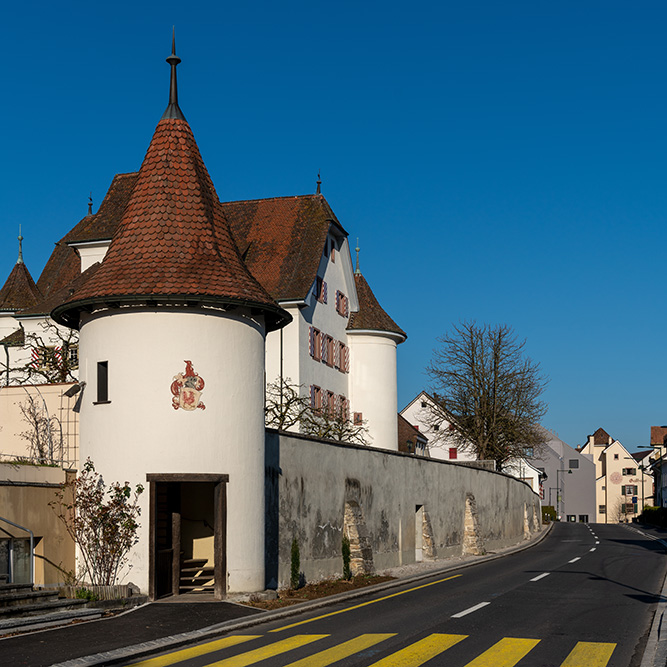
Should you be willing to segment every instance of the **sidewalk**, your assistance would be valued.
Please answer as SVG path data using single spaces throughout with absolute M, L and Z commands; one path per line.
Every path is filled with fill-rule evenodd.
M 209 639 L 229 631 L 248 627 L 273 619 L 283 618 L 420 580 L 442 572 L 448 572 L 509 555 L 533 546 L 545 538 L 549 532 L 548 528 L 533 536 L 530 540 L 485 556 L 458 558 L 439 561 L 416 563 L 382 571 L 398 578 L 393 581 L 296 605 L 273 612 L 267 612 L 244 606 L 229 600 L 220 602 L 212 601 L 190 602 L 186 596 L 147 604 L 114 617 L 81 623 L 0 640 L 0 663 L 14 666 L 47 667 L 58 663 L 69 667 L 114 664 L 193 642 Z

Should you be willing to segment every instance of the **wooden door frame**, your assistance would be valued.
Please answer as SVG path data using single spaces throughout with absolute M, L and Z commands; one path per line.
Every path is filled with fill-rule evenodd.
M 224 599 L 226 593 L 227 571 L 226 562 L 226 528 L 227 520 L 226 485 L 229 481 L 229 475 L 225 474 L 195 473 L 146 473 L 146 480 L 149 486 L 150 499 L 149 520 L 149 598 L 155 601 L 157 588 L 156 551 L 157 489 L 157 483 L 215 483 L 213 496 L 214 514 L 214 576 L 215 584 L 214 593 L 216 599 Z M 177 567 L 176 560 L 180 553 L 180 516 L 172 518 L 172 543 L 174 547 L 172 574 L 172 582 L 178 583 Z M 178 595 L 178 587 L 172 583 L 172 595 Z M 173 543 L 178 538 L 179 546 Z

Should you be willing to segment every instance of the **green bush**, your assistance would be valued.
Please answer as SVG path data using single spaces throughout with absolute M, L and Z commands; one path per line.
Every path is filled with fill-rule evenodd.
M 350 566 L 351 554 L 349 537 L 343 535 L 342 542 L 343 573 L 343 578 L 346 580 L 350 580 L 352 576 Z
M 300 552 L 297 540 L 294 537 L 291 547 L 291 563 L 290 586 L 293 590 L 299 588 L 300 580 Z
M 100 598 L 92 591 L 86 588 L 80 588 L 76 590 L 75 595 L 76 599 L 84 599 L 88 601 L 96 601 Z
M 542 506 L 542 522 L 546 524 L 547 523 L 553 522 L 557 520 L 557 516 L 554 506 Z

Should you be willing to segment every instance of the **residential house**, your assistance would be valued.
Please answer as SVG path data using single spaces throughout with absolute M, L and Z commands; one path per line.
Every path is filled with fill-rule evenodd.
M 641 511 L 642 489 L 646 495 L 646 488 L 652 488 L 652 476 L 640 469 L 635 459 L 621 443 L 613 438 L 602 428 L 598 428 L 593 435 L 589 435 L 585 444 L 576 448 L 580 453 L 592 457 L 596 472 L 596 480 L 595 484 L 597 509 L 595 519 L 599 523 L 611 523 L 628 522 Z
M 596 518 L 595 475 L 595 466 L 590 455 L 583 454 L 563 441 L 554 433 L 546 429 L 541 429 L 544 437 L 544 445 L 526 454 L 526 458 L 543 474 L 543 480 L 539 490 L 543 505 L 554 507 L 557 515 L 562 521 L 592 523 Z

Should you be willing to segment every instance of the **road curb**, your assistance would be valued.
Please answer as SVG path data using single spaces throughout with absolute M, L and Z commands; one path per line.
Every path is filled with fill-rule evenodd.
M 493 554 L 481 557 L 475 560 L 432 570 L 427 573 L 399 579 L 318 599 L 311 602 L 299 604 L 278 611 L 258 613 L 239 619 L 208 626 L 204 628 L 133 645 L 133 646 L 74 659 L 52 665 L 52 667 L 90 667 L 116 664 L 134 659 L 145 658 L 155 653 L 180 647 L 192 643 L 212 638 L 220 634 L 244 629 L 275 620 L 279 620 L 346 601 L 418 582 L 445 574 L 465 569 L 472 566 L 510 556 L 524 551 L 535 546 L 543 541 L 552 530 L 552 523 L 534 539 L 521 544 L 501 554 Z M 125 613 L 132 613 L 132 609 Z
M 667 574 L 666 574 L 660 595 L 660 599 L 654 616 L 640 667 L 664 667 L 667 663 L 667 630 L 664 626 L 664 622 L 667 618 L 665 615 L 667 611 Z M 630 529 L 654 540 L 660 542 L 667 552 L 667 541 L 658 538 L 649 534 L 642 532 L 633 526 L 626 526 Z

